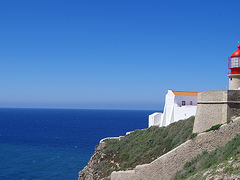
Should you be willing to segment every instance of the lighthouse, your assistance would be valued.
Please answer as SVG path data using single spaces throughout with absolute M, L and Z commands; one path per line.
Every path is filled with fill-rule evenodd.
M 238 50 L 237 50 L 234 52 L 232 54 L 229 58 L 228 64 L 229 68 L 231 71 L 229 75 L 228 74 L 229 80 L 229 90 L 240 90 L 240 45 L 238 45 Z

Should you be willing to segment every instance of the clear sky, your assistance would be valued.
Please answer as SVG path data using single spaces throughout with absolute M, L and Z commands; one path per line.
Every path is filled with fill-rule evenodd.
M 9 0 L 0 2 L 0 107 L 42 107 L 118 109 L 162 109 L 165 95 L 167 89 L 193 91 L 210 90 L 219 90 L 227 88 L 227 58 L 237 47 L 237 42 L 240 38 L 239 8 L 240 0 L 188 0 L 88 0 L 82 1 L 64 0 L 28 0 Z

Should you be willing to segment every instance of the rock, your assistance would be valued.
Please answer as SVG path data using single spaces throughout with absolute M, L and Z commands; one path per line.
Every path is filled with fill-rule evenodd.
M 87 165 L 87 166 L 83 167 L 85 168 L 79 172 L 78 180 L 98 180 L 100 179 L 97 169 L 96 171 L 96 167 L 100 162 L 100 161 L 104 159 L 105 153 L 104 155 L 103 151 L 102 151 L 106 143 L 102 142 L 95 148 L 95 152 L 90 159 Z

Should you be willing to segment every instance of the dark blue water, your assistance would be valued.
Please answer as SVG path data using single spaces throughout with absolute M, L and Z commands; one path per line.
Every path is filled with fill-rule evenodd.
M 87 163 L 100 139 L 111 136 L 118 136 L 123 135 L 128 131 L 136 129 L 147 128 L 148 115 L 153 111 L 135 111 L 113 110 L 74 110 L 52 109 L 0 109 L 0 180 L 68 180 L 77 179 L 78 171 L 82 169 Z

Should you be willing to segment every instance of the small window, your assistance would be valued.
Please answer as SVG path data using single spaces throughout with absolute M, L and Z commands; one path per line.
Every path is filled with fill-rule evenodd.
M 182 106 L 185 106 L 186 104 L 186 102 L 184 101 L 182 101 Z
M 190 101 L 190 105 L 193 105 L 193 103 L 194 102 Z

